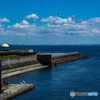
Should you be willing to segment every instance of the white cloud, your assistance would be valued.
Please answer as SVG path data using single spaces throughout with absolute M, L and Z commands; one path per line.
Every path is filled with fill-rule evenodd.
M 38 19 L 39 18 L 36 14 L 32 14 L 25 17 L 28 19 Z
M 6 18 L 0 18 L 0 20 L 1 24 L 3 22 L 9 22 L 11 21 Z
M 0 28 L 0 35 L 21 35 L 22 36 L 27 35 L 21 31 L 22 32 L 18 31 L 17 31 L 10 29 L 9 30 L 5 29 L 1 28 L 3 29 Z
M 100 17 L 94 17 L 96 18 L 92 18 L 81 22 L 83 24 L 96 24 L 100 23 Z
M 28 28 L 29 26 L 30 25 L 25 25 L 17 23 L 12 26 L 15 28 Z
M 12 26 L 14 28 L 24 28 L 35 27 L 35 24 L 30 25 L 28 21 L 24 20 L 20 23 L 17 23 Z M 11 28 L 11 26 L 8 26 L 8 28 Z
M 3 35 L 35 35 L 35 27 L 36 27 L 35 23 L 30 24 L 28 21 L 24 20 L 22 22 L 14 24 L 15 25 L 9 26 L 9 24 L 7 28 L 9 28 L 4 31 L 6 32 L 2 32 Z M 5 33 L 6 34 L 4 34 L 4 33 Z
M 94 29 L 96 28 L 92 29 L 93 33 L 100 34 L 100 29 Z
M 29 24 L 29 22 L 25 20 L 24 21 L 23 19 L 22 24 Z
M 80 22 L 75 22 L 73 18 L 69 17 L 70 18 L 61 18 L 57 16 L 58 17 L 49 16 L 51 17 L 41 19 L 41 22 L 48 22 L 46 23 L 42 23 L 41 25 L 37 25 L 36 27 L 35 23 L 29 23 L 28 21 L 24 20 L 23 21 L 19 23 L 15 23 L 15 24 L 11 26 L 7 25 L 9 26 L 6 28 L 3 27 L 3 29 L 1 23 L 0 25 L 0 34 L 7 35 L 34 35 L 41 36 L 46 35 L 50 36 L 55 35 L 61 36 L 68 35 L 87 35 L 91 36 L 96 35 L 100 35 L 100 18 L 98 17 L 92 18 L 87 20 L 83 20 Z
M 70 23 L 74 23 L 74 22 L 71 17 L 67 18 L 69 19 L 65 18 L 64 19 L 57 16 L 58 17 L 49 16 L 51 17 L 45 18 L 47 19 L 44 18 L 40 21 L 43 22 L 50 22 L 52 24 L 63 24 Z
M 64 35 L 71 34 L 76 35 L 74 34 L 81 35 L 90 35 L 91 36 L 96 35 L 100 35 L 100 28 L 99 30 L 100 24 L 100 17 L 90 18 L 92 19 L 84 20 L 83 22 L 83 19 L 80 23 L 78 22 L 73 21 L 73 20 L 70 16 L 68 19 L 66 18 L 63 19 L 59 17 L 54 17 L 50 16 L 50 17 L 44 19 L 44 18 L 40 21 L 45 22 L 49 22 L 48 27 L 49 28 L 51 28 L 52 32 L 52 33 L 56 34 L 56 33 L 60 35 Z

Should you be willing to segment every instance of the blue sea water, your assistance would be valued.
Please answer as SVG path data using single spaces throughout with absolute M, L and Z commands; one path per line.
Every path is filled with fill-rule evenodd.
M 50 52 L 75 52 L 77 51 L 82 54 L 86 55 L 90 57 L 89 59 L 83 59 L 72 62 L 55 67 L 43 69 L 38 70 L 26 73 L 16 76 L 11 77 L 4 79 L 9 83 L 13 84 L 18 84 L 25 79 L 26 83 L 33 84 L 35 84 L 35 89 L 17 97 L 12 100 L 100 100 L 100 46 L 11 46 L 12 49 L 23 48 L 32 48 L 35 50 L 33 51 Z M 71 91 L 78 92 L 98 92 L 98 96 L 94 96 L 90 97 L 91 96 L 79 96 L 71 97 L 70 94 Z

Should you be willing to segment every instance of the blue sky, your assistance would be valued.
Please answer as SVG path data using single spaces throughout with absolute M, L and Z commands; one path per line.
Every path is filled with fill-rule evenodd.
M 98 0 L 0 0 L 0 44 L 4 43 L 13 44 L 31 44 L 36 45 L 51 44 L 55 45 L 68 44 L 100 44 L 100 1 Z M 59 15 L 56 15 L 56 13 L 59 13 Z

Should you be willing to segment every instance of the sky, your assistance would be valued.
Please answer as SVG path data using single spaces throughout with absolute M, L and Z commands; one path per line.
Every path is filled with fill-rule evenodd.
M 0 0 L 0 44 L 6 43 L 11 44 L 16 44 L 35 45 L 67 45 L 71 44 L 76 45 L 76 44 L 81 45 L 86 44 L 84 45 L 91 44 L 100 44 L 100 0 Z

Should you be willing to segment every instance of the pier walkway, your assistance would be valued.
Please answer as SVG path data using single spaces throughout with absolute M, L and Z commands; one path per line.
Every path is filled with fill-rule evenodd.
M 10 86 L 8 88 L 4 90 L 2 94 L 0 94 L 0 100 L 7 100 L 22 94 L 34 88 L 35 87 L 34 84 L 22 84 L 24 85 L 18 84 L 10 84 Z

